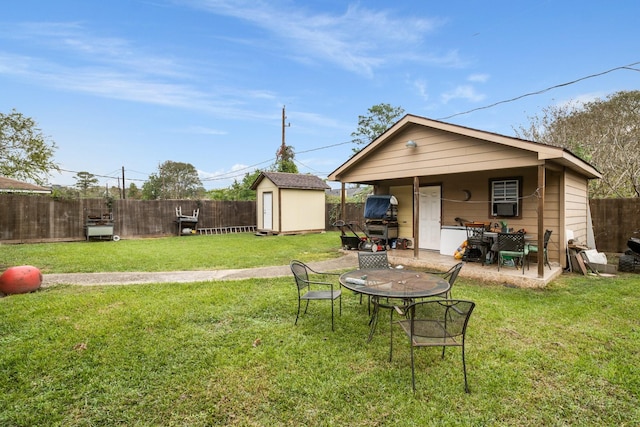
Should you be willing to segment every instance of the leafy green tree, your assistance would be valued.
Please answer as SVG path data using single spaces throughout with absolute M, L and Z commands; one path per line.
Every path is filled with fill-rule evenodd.
M 213 200 L 244 201 L 242 200 L 250 201 L 256 199 L 256 191 L 250 188 L 260 174 L 262 170 L 254 170 L 256 171 L 246 173 L 241 181 L 234 180 L 233 184 L 227 188 L 210 190 L 206 193 L 208 197 Z
M 160 174 L 155 173 L 150 175 L 144 183 L 142 187 L 142 200 L 156 200 L 162 198 L 162 180 L 159 176 Z
M 402 107 L 394 107 L 389 104 L 382 103 L 373 106 L 368 109 L 368 115 L 358 117 L 358 127 L 356 131 L 351 134 L 353 142 L 358 145 L 364 145 L 368 144 L 382 134 L 397 121 L 397 119 L 403 115 L 405 111 Z M 363 148 L 357 147 L 352 150 L 357 153 Z
M 112 205 L 114 200 L 122 198 L 121 191 L 122 190 L 118 187 L 112 186 L 113 187 L 108 187 L 104 189 L 102 189 L 101 194 L 102 197 L 104 197 L 109 205 Z
M 78 172 L 74 178 L 76 181 L 75 187 L 80 191 L 83 197 L 87 197 L 88 190 L 92 189 L 98 185 L 99 181 L 94 175 L 90 173 L 85 171 L 80 171 L 82 172 Z
M 70 186 L 64 186 L 54 185 L 52 188 L 52 192 L 51 197 L 56 200 L 71 200 L 80 198 L 79 191 L 74 188 Z
M 583 104 L 573 103 L 544 108 L 541 115 L 530 118 L 529 126 L 516 129 L 517 136 L 538 142 L 565 148 L 595 166 L 604 175 L 601 180 L 590 181 L 589 195 L 593 198 L 628 197 L 640 197 L 640 91 L 622 91 L 610 95 L 603 99 L 598 99 Z
M 256 170 L 250 173 L 246 173 L 239 188 L 238 197 L 236 200 L 256 200 L 256 191 L 251 189 L 251 187 L 261 173 L 261 170 Z
M 188 163 L 170 161 L 166 161 L 158 167 L 158 172 L 150 175 L 148 179 L 144 184 L 142 190 L 142 196 L 144 200 L 167 199 L 197 199 L 206 192 L 194 166 Z
M 221 201 L 228 200 L 227 195 L 228 189 L 224 188 L 219 188 L 221 189 L 216 189 L 208 190 L 206 194 L 207 198 L 211 200 L 217 200 Z
M 52 170 L 59 171 L 59 167 L 53 160 L 56 144 L 44 136 L 34 120 L 19 113 L 14 109 L 11 113 L 7 114 L 0 113 L 0 175 L 16 179 L 31 180 L 38 184 L 43 185 Z
M 135 183 L 130 183 L 130 184 L 126 192 L 126 198 L 131 199 L 141 199 L 142 195 L 141 190 L 137 187 Z
M 295 154 L 294 147 L 286 145 L 281 145 L 276 154 L 276 160 L 275 164 L 273 168 L 275 172 L 298 173 L 298 168 L 294 161 Z

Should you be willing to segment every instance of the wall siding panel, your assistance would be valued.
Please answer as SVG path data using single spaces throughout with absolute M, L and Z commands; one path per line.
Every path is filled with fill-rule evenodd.
M 360 162 L 357 169 L 345 173 L 342 177 L 342 182 L 366 182 L 426 175 L 425 169 L 430 176 L 439 175 L 465 173 L 471 170 L 489 171 L 504 169 L 505 164 L 512 168 L 517 168 L 537 165 L 538 161 L 536 154 L 514 148 L 495 144 L 469 137 L 436 130 L 425 135 L 418 126 L 411 126 L 398 134 Z M 417 143 L 417 147 L 412 149 L 405 147 L 406 141 L 411 139 Z
M 587 218 L 587 180 L 567 170 L 565 180 L 565 222 L 566 228 L 573 231 L 575 239 L 586 244 L 587 238 L 587 232 L 586 228 Z

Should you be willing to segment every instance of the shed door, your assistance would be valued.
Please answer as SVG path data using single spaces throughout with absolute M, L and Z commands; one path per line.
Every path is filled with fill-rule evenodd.
M 441 202 L 440 198 L 441 192 L 441 186 L 430 186 L 428 187 L 421 187 L 419 193 L 419 243 L 420 249 L 440 250 Z
M 263 192 L 263 199 L 263 229 L 269 230 L 273 229 L 273 192 Z

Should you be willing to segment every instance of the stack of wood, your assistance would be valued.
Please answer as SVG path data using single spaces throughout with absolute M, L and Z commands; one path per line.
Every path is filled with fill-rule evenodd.
M 568 245 L 568 251 L 570 271 L 575 271 L 580 272 L 584 275 L 613 276 L 617 271 L 616 265 L 609 265 L 607 262 L 606 255 L 597 251 L 596 249 L 590 249 L 586 246 L 573 240 L 569 240 Z

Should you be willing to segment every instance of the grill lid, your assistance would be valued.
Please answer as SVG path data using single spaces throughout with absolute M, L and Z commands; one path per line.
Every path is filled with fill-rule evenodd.
M 365 218 L 374 219 L 383 219 L 389 216 L 388 213 L 392 206 L 397 206 L 398 202 L 395 196 L 389 195 L 371 195 L 367 197 L 365 204 L 365 210 L 364 214 Z

